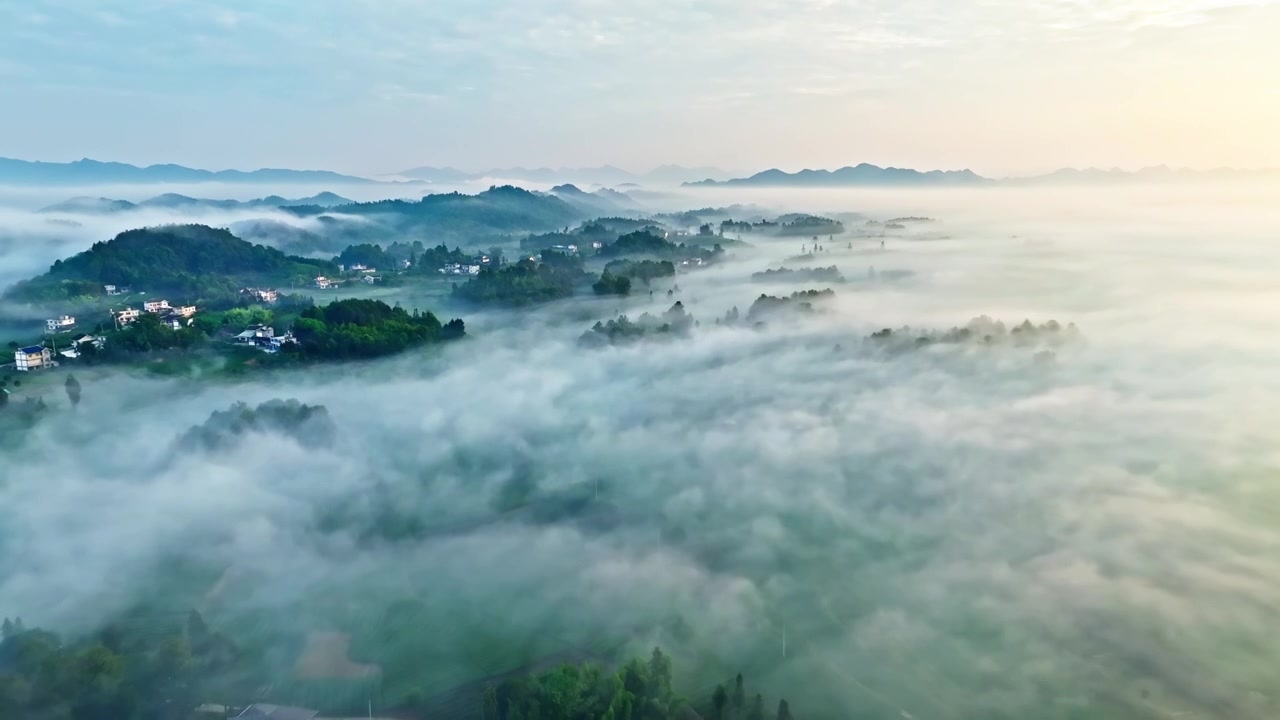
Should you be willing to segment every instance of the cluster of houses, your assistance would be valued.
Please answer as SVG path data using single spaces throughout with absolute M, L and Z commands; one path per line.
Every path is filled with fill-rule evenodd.
M 111 284 L 103 285 L 105 293 L 109 296 L 118 296 L 128 294 L 132 291 L 127 287 L 120 287 Z
M 59 362 L 54 358 L 55 353 L 49 348 L 42 345 L 35 345 L 16 349 L 14 356 L 14 366 L 17 371 L 28 372 L 57 367 Z M 72 341 L 67 348 L 56 353 L 57 356 L 69 359 L 77 359 L 80 355 L 80 349 L 86 343 L 90 343 L 99 349 L 105 347 L 105 338 L 85 334 Z
M 175 330 L 191 325 L 192 319 L 198 310 L 195 305 L 171 306 L 167 300 L 153 300 L 144 302 L 141 311 L 135 308 L 126 308 L 122 310 L 111 312 L 117 328 L 122 328 L 135 321 L 145 313 L 159 315 L 163 324 L 170 326 Z
M 454 263 L 444 265 L 438 269 L 439 273 L 445 275 L 478 275 L 482 265 L 474 264 L 458 264 Z
M 242 297 L 250 298 L 259 302 L 269 304 L 277 302 L 279 298 L 278 292 L 274 289 L 243 288 L 240 292 Z
M 234 337 L 233 342 L 240 345 L 251 346 L 268 353 L 279 352 L 282 346 L 296 341 L 291 331 L 280 335 L 276 335 L 273 327 L 264 325 L 255 325 L 248 328 Z

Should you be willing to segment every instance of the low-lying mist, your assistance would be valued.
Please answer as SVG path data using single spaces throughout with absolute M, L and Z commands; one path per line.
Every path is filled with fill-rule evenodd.
M 877 718 L 1275 717 L 1280 711 L 1280 646 L 1269 639 L 1280 622 L 1280 540 L 1274 435 L 1280 359 L 1273 309 L 1280 306 L 1280 205 L 1273 194 L 1180 189 L 772 193 L 719 190 L 690 195 L 685 207 L 744 203 L 853 218 L 810 259 L 813 239 L 744 237 L 727 262 L 619 299 L 578 299 L 536 310 L 467 316 L 468 340 L 373 363 L 274 373 L 238 383 L 156 379 L 125 371 L 83 371 L 81 405 L 46 417 L 0 464 L 0 613 L 62 630 L 86 632 L 137 604 L 179 613 L 197 607 L 229 636 L 279 650 L 281 674 L 293 667 L 286 649 L 310 632 L 351 633 L 353 659 L 390 666 L 403 651 L 443 689 L 495 670 L 490 646 L 511 647 L 511 667 L 573 647 L 666 648 L 694 677 L 693 694 L 741 669 L 772 697 L 785 696 L 799 716 Z M 241 400 L 253 406 L 278 397 L 326 407 L 336 435 L 319 449 L 278 433 L 250 432 L 219 451 L 175 447 L 183 432 Z M 744 314 L 757 296 L 817 288 L 751 283 L 754 271 L 833 265 L 847 278 L 813 313 L 782 316 L 761 327 L 716 323 L 736 305 Z M 1075 323 L 1080 336 L 1057 345 L 978 342 L 877 345 L 870 333 L 945 331 L 983 315 L 1006 324 Z M 590 350 L 577 339 L 595 320 L 667 310 L 678 299 L 699 323 L 687 337 Z M 0 257 L 0 286 L 67 253 L 68 245 L 39 245 Z M 859 223 L 909 215 L 935 218 L 880 237 Z M 79 229 L 96 240 L 112 235 L 107 224 Z M 574 513 L 555 514 L 564 497 L 576 501 Z M 57 385 L 46 401 L 66 405 Z

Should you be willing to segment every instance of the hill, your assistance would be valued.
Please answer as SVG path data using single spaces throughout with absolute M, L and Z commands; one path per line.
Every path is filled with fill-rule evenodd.
M 272 169 L 267 168 L 250 171 L 232 170 L 211 171 L 172 164 L 163 164 L 140 167 L 131 164 L 84 159 L 67 163 L 31 161 L 0 157 L 0 184 L 85 185 L 116 183 L 138 184 L 155 183 L 192 183 L 215 182 L 239 183 L 350 184 L 370 184 L 376 181 L 365 178 L 318 170 Z
M 399 231 L 425 232 L 448 239 L 450 234 L 462 236 L 491 235 L 495 233 L 542 232 L 565 227 L 583 220 L 588 215 L 558 197 L 537 194 L 511 186 L 496 186 L 475 195 L 456 193 L 426 195 L 420 201 L 402 200 L 386 200 L 363 203 L 352 203 L 325 208 L 312 205 L 284 207 L 286 211 L 305 217 L 330 213 L 338 215 L 361 216 L 375 219 Z
M 979 185 L 992 182 L 968 170 L 952 171 L 922 171 L 900 168 L 887 168 L 863 163 L 856 166 L 843 167 L 833 171 L 805 169 L 792 174 L 778 169 L 767 170 L 748 177 L 722 181 L 706 180 L 684 184 L 688 186 L 771 186 L 794 187 L 883 186 L 932 186 Z
M 79 196 L 43 208 L 38 212 L 45 213 L 89 214 L 107 214 L 146 209 L 217 210 L 248 210 L 274 208 L 297 205 L 331 206 L 351 203 L 353 201 L 331 192 L 325 191 L 309 197 L 290 199 L 275 195 L 243 201 L 227 199 L 214 199 L 196 198 L 174 193 L 167 193 L 136 203 L 124 200 Z
M 5 299 L 30 302 L 64 301 L 79 297 L 105 295 L 104 284 L 129 287 L 155 294 L 172 294 L 185 301 L 207 300 L 235 293 L 243 285 L 256 279 L 285 278 L 292 276 L 312 277 L 335 269 L 331 263 L 290 256 L 278 250 L 246 242 L 226 230 L 200 225 L 175 225 L 125 231 L 109 241 L 96 243 L 88 250 L 64 260 L 56 261 L 46 274 L 19 283 L 5 292 Z

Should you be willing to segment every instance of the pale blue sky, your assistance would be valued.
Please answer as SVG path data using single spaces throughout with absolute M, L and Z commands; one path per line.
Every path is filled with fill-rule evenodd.
M 1280 79 L 1280 3 L 1271 0 L 299 0 L 17 0 L 0 5 L 0 156 L 64 161 L 85 156 L 138 163 L 173 162 L 210 168 L 276 166 L 326 168 L 368 174 L 427 164 L 465 167 L 614 164 L 638 170 L 665 162 L 738 168 L 834 166 L 859 162 L 978 170 L 985 173 L 1032 172 L 1063 165 L 1280 166 Z

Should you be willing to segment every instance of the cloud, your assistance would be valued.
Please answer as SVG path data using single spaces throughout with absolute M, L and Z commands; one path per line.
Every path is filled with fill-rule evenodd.
M 1272 391 L 1278 390 L 1265 281 L 1273 210 L 1210 187 L 1166 190 L 1029 190 L 788 193 L 744 191 L 732 197 L 789 210 L 844 212 L 847 225 L 907 214 L 936 215 L 940 222 L 888 238 L 836 238 L 828 259 L 851 278 L 897 268 L 915 273 L 899 283 L 847 282 L 822 314 L 761 329 L 716 327 L 713 318 L 761 293 L 750 272 L 788 262 L 802 241 L 755 238 L 725 266 L 680 277 L 681 299 L 702 325 L 688 341 L 586 351 L 575 337 L 598 316 L 664 308 L 668 299 L 584 300 L 517 315 L 468 313 L 472 338 L 443 352 L 231 382 L 186 383 L 115 372 L 82 372 L 83 405 L 40 425 L 12 457 L 25 472 L 0 484 L 0 606 L 36 621 L 87 627 L 151 589 L 177 548 L 196 560 L 178 602 L 198 603 L 217 625 L 257 628 L 260 642 L 285 646 L 310 629 L 372 634 L 394 602 L 420 604 L 422 622 L 392 629 L 423 642 L 415 664 L 468 675 L 477 642 L 494 640 L 534 655 L 573 645 L 664 643 L 701 680 L 714 683 L 750 662 L 751 677 L 813 716 L 836 716 L 854 706 L 869 717 L 1023 717 L 1049 707 L 1087 706 L 1092 717 L 1131 717 L 1134 707 L 1262 719 L 1275 714 L 1266 683 L 1280 656 L 1264 639 L 1280 618 L 1280 538 L 1265 508 L 1275 506 Z M 172 438 L 235 400 L 259 402 L 279 395 L 326 405 L 340 432 L 333 446 L 308 450 L 280 437 L 252 436 L 227 455 L 171 454 Z M 880 327 L 948 328 L 984 311 L 1007 321 L 1076 321 L 1085 335 L 1045 366 L 1029 347 L 942 346 L 889 354 L 860 340 Z M 586 511 L 559 518 L 493 515 L 493 501 L 523 483 L 542 497 L 591 497 Z M 434 531 L 370 539 L 407 516 Z M 723 203 L 723 192 L 686 199 L 691 206 Z

